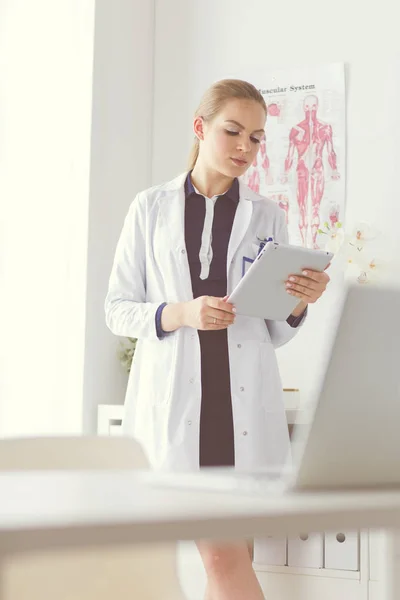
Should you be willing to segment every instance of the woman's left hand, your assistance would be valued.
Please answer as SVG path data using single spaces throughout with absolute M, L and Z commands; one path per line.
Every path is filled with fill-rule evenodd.
M 286 283 L 286 288 L 288 293 L 299 298 L 299 300 L 305 304 L 311 304 L 316 302 L 322 295 L 325 291 L 330 280 L 329 275 L 325 272 L 319 272 L 310 270 L 306 270 L 300 275 L 291 275 Z

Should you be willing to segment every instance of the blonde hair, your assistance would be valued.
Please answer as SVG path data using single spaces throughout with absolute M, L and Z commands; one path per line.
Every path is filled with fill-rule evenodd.
M 243 80 L 231 79 L 225 79 L 215 83 L 205 92 L 195 113 L 195 117 L 201 116 L 204 121 L 212 121 L 223 108 L 227 101 L 234 99 L 253 100 L 259 103 L 267 115 L 267 107 L 262 95 L 255 86 Z M 188 166 L 191 171 L 194 167 L 199 155 L 200 144 L 199 140 L 196 136 L 194 143 L 190 153 Z

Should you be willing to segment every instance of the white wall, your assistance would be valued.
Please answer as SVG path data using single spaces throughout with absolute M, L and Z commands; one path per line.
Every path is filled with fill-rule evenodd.
M 379 5 L 338 0 L 331 6 L 317 0 L 272 2 L 264 0 L 191 0 L 157 0 L 156 29 L 153 182 L 157 183 L 170 178 L 184 169 L 191 140 L 191 116 L 203 90 L 216 79 L 238 74 L 244 78 L 246 70 L 337 62 L 347 63 L 348 107 L 347 119 L 348 133 L 347 223 L 366 219 L 379 227 L 396 252 L 400 253 L 400 242 L 396 242 L 400 220 L 400 206 L 397 175 L 399 159 L 398 142 L 400 134 L 400 43 L 395 0 L 382 0 Z M 323 325 L 332 309 L 329 296 L 319 306 L 313 307 L 307 327 L 279 356 L 285 386 L 298 387 L 307 395 L 310 391 L 325 333 Z M 306 368 L 299 366 L 299 356 L 306 359 Z
M 152 134 L 154 9 L 152 0 L 96 0 L 94 59 L 92 139 L 87 281 L 84 395 L 84 431 L 94 431 L 98 404 L 123 403 L 127 377 L 117 359 L 117 348 L 119 340 L 106 329 L 103 306 L 116 243 L 129 205 L 138 191 L 150 185 L 151 173 L 151 150 Z
M 87 216 L 88 206 L 94 0 L 0 0 L 0 215 L 2 235 L 0 313 L 0 435 L 14 435 L 77 432 L 82 430 L 82 398 Z

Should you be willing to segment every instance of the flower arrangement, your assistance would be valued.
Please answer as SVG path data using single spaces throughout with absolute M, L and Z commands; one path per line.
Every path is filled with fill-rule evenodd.
M 362 283 L 367 283 L 374 279 L 377 269 L 377 263 L 375 258 L 371 252 L 370 246 L 372 241 L 376 238 L 376 233 L 367 223 L 360 223 L 354 228 L 352 233 L 347 241 L 347 246 L 346 257 L 347 265 L 354 265 L 358 272 L 357 282 Z
M 377 255 L 378 249 L 374 242 L 379 236 L 377 231 L 366 222 L 360 222 L 356 224 L 350 234 L 346 234 L 341 224 L 332 212 L 332 218 L 330 218 L 330 223 L 325 222 L 323 226 L 319 231 L 320 234 L 327 236 L 325 249 L 335 253 L 338 260 L 344 264 L 344 268 L 348 275 L 352 276 L 354 275 L 358 283 L 363 284 L 377 281 L 382 275 L 384 265 Z
M 136 347 L 137 339 L 129 337 L 124 339 L 120 343 L 118 351 L 118 357 L 122 365 L 129 375 L 131 368 L 132 362 Z

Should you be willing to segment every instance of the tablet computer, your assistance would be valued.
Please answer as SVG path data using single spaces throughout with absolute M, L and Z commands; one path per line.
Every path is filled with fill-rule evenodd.
M 273 320 L 285 321 L 299 302 L 299 298 L 290 295 L 286 290 L 286 282 L 289 276 L 295 274 L 301 274 L 303 270 L 308 269 L 321 272 L 325 270 L 334 255 L 329 252 L 296 246 L 268 242 L 249 268 L 227 300 L 236 307 L 236 314 Z

